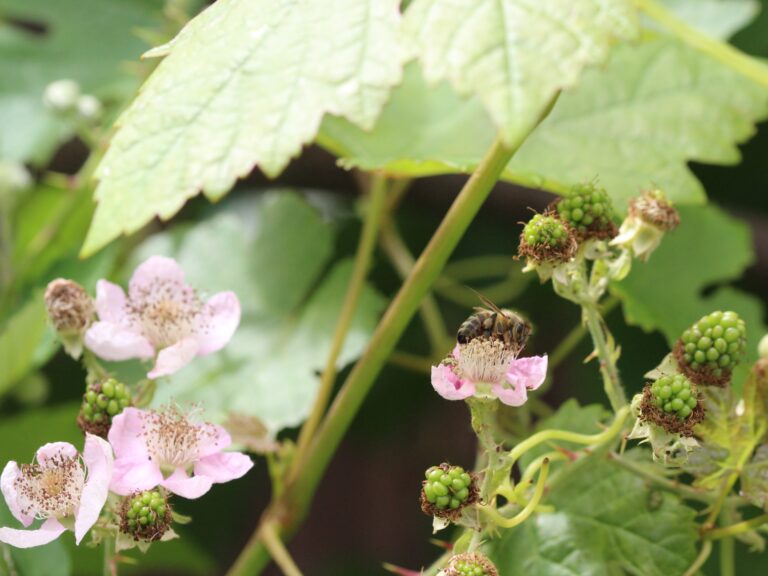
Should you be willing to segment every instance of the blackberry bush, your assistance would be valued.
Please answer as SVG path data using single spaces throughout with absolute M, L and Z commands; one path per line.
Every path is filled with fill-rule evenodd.
M 473 474 L 466 472 L 462 467 L 445 464 L 429 468 L 425 473 L 425 479 L 422 484 L 422 510 L 429 515 L 450 518 L 456 517 L 463 508 L 474 503 L 477 499 L 478 492 Z
M 663 376 L 654 382 L 645 386 L 640 405 L 640 415 L 642 420 L 660 427 L 670 433 L 688 437 L 693 435 L 693 428 L 704 419 L 704 410 L 695 384 L 681 374 Z
M 676 346 L 675 353 L 682 370 L 693 381 L 701 384 L 724 385 L 728 382 L 732 370 L 740 361 L 746 350 L 746 324 L 734 311 L 715 311 L 701 319 L 683 333 Z
M 132 405 L 130 393 L 124 384 L 110 377 L 109 379 L 89 385 L 84 395 L 78 418 L 78 424 L 82 430 L 106 438 L 111 426 L 112 418 L 120 413 L 127 407 Z
M 120 517 L 121 518 L 120 529 L 124 533 L 130 535 L 137 541 L 152 542 L 161 539 L 171 525 L 172 513 L 167 497 L 158 490 L 138 492 L 123 499 Z
M 576 251 L 577 245 L 570 227 L 555 215 L 550 213 L 536 214 L 525 226 L 521 234 L 519 248 L 519 256 L 540 263 L 544 262 L 557 263 L 565 262 L 571 259 Z
M 606 191 L 592 183 L 575 185 L 572 190 L 555 204 L 559 217 L 571 227 L 580 240 L 591 238 L 605 239 L 614 237 L 617 232 L 613 219 L 614 213 L 612 203 Z

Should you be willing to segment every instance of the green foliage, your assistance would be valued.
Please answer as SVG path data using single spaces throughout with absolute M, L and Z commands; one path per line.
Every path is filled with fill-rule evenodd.
M 0 397 L 5 392 L 16 382 L 37 365 L 36 351 L 46 332 L 47 318 L 42 292 L 35 292 L 24 306 L 17 311 L 8 321 L 0 332 L 0 380 Z
M 616 40 L 633 38 L 637 31 L 637 17 L 631 1 L 619 0 L 608 4 L 595 0 L 549 0 L 538 7 L 521 0 L 415 0 L 406 11 L 404 29 L 422 63 L 428 82 L 449 79 L 460 95 L 475 94 L 480 98 L 507 144 L 514 144 L 534 126 L 554 95 L 560 90 L 574 86 L 581 71 L 587 65 L 605 61 L 611 43 Z
M 231 411 L 257 416 L 273 433 L 287 426 L 297 426 L 306 417 L 313 402 L 319 373 L 323 368 L 351 272 L 351 262 L 346 259 L 331 265 L 334 229 L 316 210 L 296 194 L 284 190 L 268 194 L 251 203 L 234 202 L 231 208 L 187 231 L 181 230 L 152 237 L 139 251 L 139 260 L 145 255 L 160 254 L 175 257 L 184 269 L 189 282 L 210 293 L 223 289 L 235 289 L 244 307 L 243 320 L 232 342 L 220 353 L 195 360 L 191 366 L 159 384 L 154 403 L 161 404 L 171 400 L 201 402 L 206 408 L 206 417 L 220 421 Z M 339 369 L 361 354 L 383 306 L 383 299 L 370 288 L 366 287 L 338 362 Z
M 755 0 L 663 0 L 664 4 L 680 18 L 701 31 L 717 38 L 724 40 L 748 24 L 757 14 L 760 10 L 760 2 Z
M 135 29 L 154 26 L 159 20 L 159 3 L 152 0 L 79 0 L 75 2 L 62 2 L 58 0 L 0 0 L 0 12 L 3 16 L 43 26 L 45 31 L 40 34 L 0 21 L 0 42 L 4 48 L 0 52 L 0 158 L 45 163 L 59 144 L 71 134 L 72 128 L 46 109 L 43 102 L 43 92 L 49 83 L 64 78 L 73 79 L 80 83 L 84 90 L 110 102 L 119 103 L 132 95 L 139 80 L 121 69 L 125 60 L 135 60 L 147 46 L 136 36 Z
M 83 252 L 92 253 L 123 232 L 134 232 L 157 215 L 166 220 L 178 211 L 187 199 L 203 190 L 210 199 L 218 199 L 230 189 L 237 178 L 249 173 L 256 164 L 270 177 L 279 174 L 293 156 L 314 137 L 326 112 L 342 116 L 365 129 L 372 127 L 393 85 L 401 79 L 401 62 L 397 33 L 399 18 L 396 0 L 313 0 L 299 4 L 282 0 L 221 0 L 201 13 L 169 44 L 151 51 L 152 56 L 166 56 L 119 122 L 120 127 L 98 170 L 99 185 L 94 195 L 99 204 Z
M 622 572 L 647 576 L 664 576 L 683 573 L 694 559 L 697 536 L 693 522 L 695 513 L 670 495 L 650 491 L 640 478 L 605 461 L 599 452 L 561 470 L 560 475 L 553 482 L 544 503 L 554 507 L 554 512 L 540 512 L 521 526 L 504 532 L 499 539 L 491 541 L 484 549 L 503 574 L 545 574 L 555 576 L 570 576 L 585 574 L 605 576 Z

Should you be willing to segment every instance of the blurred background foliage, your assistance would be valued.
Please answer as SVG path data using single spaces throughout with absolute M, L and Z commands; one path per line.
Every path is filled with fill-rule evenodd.
M 81 441 L 74 419 L 83 386 L 83 371 L 60 352 L 46 323 L 41 291 L 55 277 L 73 278 L 92 291 L 98 277 L 126 281 L 135 263 L 150 254 L 169 254 L 180 260 L 192 282 L 207 292 L 235 289 L 244 305 L 243 323 L 233 343 L 222 353 L 198 361 L 159 389 L 158 403 L 169 399 L 202 401 L 213 418 L 223 419 L 233 407 L 259 418 L 272 433 L 291 438 L 308 411 L 343 295 L 360 229 L 360 176 L 348 167 L 379 168 L 420 176 L 403 196 L 383 241 L 339 365 L 341 369 L 359 355 L 385 306 L 400 285 L 400 266 L 424 247 L 466 177 L 449 173 L 472 167 L 493 138 L 492 124 L 476 100 L 462 100 L 445 85 L 427 88 L 413 63 L 370 135 L 339 118 L 325 118 L 317 144 L 304 151 L 275 182 L 254 171 L 218 206 L 197 197 L 169 224 L 156 223 L 83 261 L 77 257 L 93 212 L 92 185 L 76 178 L 95 139 L 98 143 L 154 64 L 137 60 L 147 48 L 167 41 L 203 3 L 195 1 L 123 0 L 0 0 L 0 150 L 2 235 L 0 313 L 0 461 L 29 461 L 38 445 L 54 440 Z M 508 183 L 500 183 L 462 241 L 434 291 L 442 321 L 450 334 L 477 302 L 468 285 L 498 302 L 523 311 L 535 325 L 531 353 L 563 353 L 545 394 L 508 418 L 511 439 L 571 398 L 583 404 L 604 402 L 596 365 L 581 362 L 591 351 L 580 330 L 578 310 L 523 273 L 515 255 L 520 221 L 545 208 L 555 196 L 532 188 L 598 176 L 620 206 L 658 171 L 663 172 L 670 196 L 681 202 L 682 225 L 644 265 L 638 263 L 628 279 L 615 287 L 606 308 L 608 323 L 624 351 L 618 364 L 631 394 L 641 389 L 644 372 L 655 366 L 684 327 L 719 306 L 736 310 L 748 321 L 752 358 L 760 336 L 766 332 L 765 300 L 768 293 L 768 124 L 739 123 L 725 114 L 704 125 L 697 111 L 718 102 L 741 108 L 752 119 L 766 118 L 766 99 L 754 86 L 650 28 L 644 48 L 620 48 L 606 69 L 588 71 L 580 88 L 566 98 L 513 164 Z M 450 348 L 417 318 L 412 323 L 355 421 L 320 488 L 308 520 L 290 547 L 309 575 L 379 574 L 382 560 L 413 567 L 426 563 L 438 553 L 428 542 L 431 526 L 417 505 L 419 481 L 424 468 L 445 459 L 470 467 L 475 447 L 463 404 L 440 401 L 428 384 L 429 364 Z M 179 529 L 182 539 L 156 546 L 125 574 L 217 574 L 228 566 L 255 525 L 270 493 L 266 464 L 260 457 L 252 474 L 240 481 L 216 487 L 206 498 L 178 505 L 194 522 Z M 670 0 L 666 3 L 696 26 L 756 56 L 768 59 L 768 1 Z M 10 558 L 19 575 L 88 575 L 100 572 L 100 552 L 65 538 L 35 551 L 0 548 L 0 575 Z M 104 120 L 95 127 L 51 112 L 41 98 L 48 83 L 69 77 L 104 104 Z M 664 110 L 636 107 L 621 118 L 636 128 L 630 135 L 610 112 L 611 102 L 621 102 L 635 72 L 660 63 L 671 66 L 656 76 L 669 96 Z M 752 555 L 739 543 L 738 574 L 759 574 L 768 571 L 768 554 Z M 32 188 L 10 186 L 14 162 L 26 165 L 34 182 Z M 685 65 L 703 93 L 687 98 L 675 66 Z M 640 133 L 642 142 L 627 155 L 627 140 Z M 0 525 L 9 522 L 8 510 L 0 502 Z M 141 366 L 120 366 L 126 380 Z M 704 572 L 716 574 L 717 556 L 712 557 Z M 567 123 L 582 112 L 589 122 Z M 617 89 L 606 96 L 606 77 Z

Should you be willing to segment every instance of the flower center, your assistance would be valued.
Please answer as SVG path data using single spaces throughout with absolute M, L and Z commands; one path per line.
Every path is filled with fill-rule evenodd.
M 502 381 L 508 371 L 510 362 L 514 357 L 514 353 L 502 341 L 481 337 L 472 340 L 465 344 L 460 345 L 460 352 L 458 360 L 458 369 L 460 376 L 476 383 L 489 383 L 494 384 Z
M 82 491 L 85 480 L 85 471 L 79 459 L 58 454 L 48 458 L 44 464 L 27 464 L 20 467 L 21 474 L 15 479 L 14 486 L 18 494 L 21 511 L 26 515 L 41 519 L 52 517 L 62 517 L 72 514 L 79 505 Z
M 196 332 L 204 305 L 193 289 L 176 282 L 164 281 L 156 281 L 148 286 L 130 293 L 129 314 L 148 340 L 157 348 L 167 347 Z
M 150 412 L 145 421 L 144 436 L 149 452 L 161 467 L 167 467 L 171 472 L 179 467 L 186 467 L 199 459 L 201 446 L 208 440 L 216 436 L 215 428 L 211 425 L 203 423 L 198 424 L 191 421 L 177 409 L 170 409 L 164 412 Z

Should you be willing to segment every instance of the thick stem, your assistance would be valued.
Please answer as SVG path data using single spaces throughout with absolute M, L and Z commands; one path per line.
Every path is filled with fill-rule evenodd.
M 720 576 L 735 576 L 735 544 L 734 537 L 729 534 L 722 537 L 720 544 Z M 726 507 L 721 514 L 720 519 L 722 524 L 729 524 L 732 522 L 731 513 Z
M 261 539 L 264 543 L 273 559 L 280 568 L 285 576 L 302 576 L 302 573 L 293 560 L 280 538 L 274 524 L 270 522 L 263 524 L 259 533 Z
M 296 529 L 305 516 L 318 484 L 338 445 L 373 383 L 420 304 L 445 265 L 448 259 L 517 149 L 522 145 L 524 138 L 509 148 L 499 140 L 495 141 L 479 166 L 464 186 L 379 324 L 366 350 L 349 375 L 334 402 L 310 449 L 305 465 L 295 483 L 288 485 L 278 501 L 273 502 L 265 513 L 265 519 L 278 518 L 284 533 L 290 533 Z M 229 576 L 250 576 L 259 572 L 269 559 L 258 538 L 252 536 L 229 572 Z M 555 97 L 551 105 L 542 115 L 542 120 L 555 104 Z
M 609 399 L 612 409 L 617 412 L 628 404 L 616 366 L 614 349 L 609 344 L 606 338 L 607 329 L 604 324 L 596 305 L 586 302 L 582 307 L 584 319 L 593 341 L 600 365 L 600 369 L 604 384 L 605 391 Z
M 103 557 L 102 572 L 103 576 L 117 576 L 117 569 L 114 560 L 115 543 L 114 538 L 111 534 L 106 536 L 105 536 L 102 542 L 103 550 Z
M 494 400 L 478 400 L 472 399 L 468 401 L 471 412 L 471 421 L 472 427 L 478 439 L 480 451 L 483 455 L 486 464 L 479 496 L 480 500 L 486 506 L 494 508 L 494 495 L 497 482 L 500 460 L 499 447 L 495 440 L 493 432 L 498 403 Z M 472 552 L 478 548 L 482 540 L 482 531 L 474 531 L 467 551 Z
M 372 177 L 369 202 L 362 231 L 355 258 L 353 270 L 336 327 L 333 339 L 312 411 L 302 428 L 299 436 L 297 448 L 288 477 L 290 483 L 302 469 L 307 450 L 325 412 L 337 376 L 337 362 L 356 310 L 371 263 L 381 222 L 384 214 L 387 195 L 387 182 L 383 176 L 377 174 Z
M 655 0 L 635 0 L 638 7 L 684 42 L 696 49 L 718 60 L 744 76 L 768 88 L 768 66 L 728 44 L 700 32 L 683 21 L 665 7 Z

